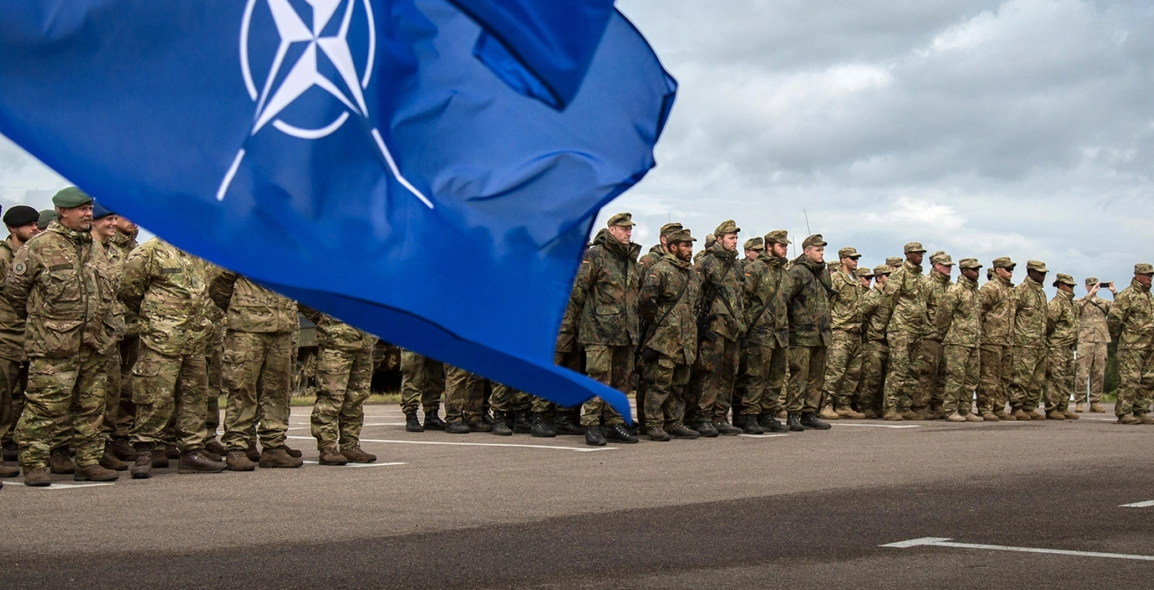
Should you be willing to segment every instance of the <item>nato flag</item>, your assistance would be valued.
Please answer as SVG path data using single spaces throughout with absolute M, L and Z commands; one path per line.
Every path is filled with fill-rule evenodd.
M 594 218 L 601 207 L 637 182 L 654 165 L 652 151 L 671 107 L 676 86 L 643 38 L 608 0 L 8 0 L 0 6 L 0 131 L 101 201 L 178 246 L 401 346 L 569 406 L 598 394 L 629 415 L 624 395 L 552 364 L 559 323 Z

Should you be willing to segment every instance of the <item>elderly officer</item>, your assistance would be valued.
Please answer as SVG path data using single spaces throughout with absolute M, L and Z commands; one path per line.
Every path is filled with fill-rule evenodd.
M 1075 412 L 1083 412 L 1083 402 L 1088 386 L 1089 411 L 1093 413 L 1101 413 L 1105 412 L 1100 403 L 1103 390 L 1107 352 L 1110 336 L 1107 327 L 1107 318 L 1112 305 L 1112 301 L 1102 299 L 1097 296 L 1103 285 L 1116 296 L 1114 282 L 1100 283 L 1096 277 L 1088 277 L 1084 283 L 1088 293 L 1085 297 L 1075 300 L 1074 305 L 1078 314 L 1079 328 L 1076 364 L 1075 396 L 1078 401 L 1075 407 Z
M 1119 379 L 1118 398 L 1115 411 L 1119 424 L 1154 424 L 1154 416 L 1148 415 L 1154 390 L 1154 298 L 1151 294 L 1151 283 L 1154 276 L 1154 265 L 1147 263 L 1135 264 L 1134 277 L 1130 285 L 1117 295 L 1108 317 L 1108 325 L 1111 335 L 1118 340 L 1118 361 Z

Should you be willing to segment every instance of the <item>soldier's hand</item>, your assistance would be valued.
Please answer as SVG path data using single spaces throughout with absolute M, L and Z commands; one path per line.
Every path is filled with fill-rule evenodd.
M 1116 290 L 1115 286 L 1113 282 L 1109 282 L 1111 283 L 1108 283 L 1108 287 L 1111 293 L 1116 295 Z
M 1092 296 L 1095 294 L 1099 291 L 1102 284 L 1103 283 L 1096 283 L 1090 288 L 1089 295 Z

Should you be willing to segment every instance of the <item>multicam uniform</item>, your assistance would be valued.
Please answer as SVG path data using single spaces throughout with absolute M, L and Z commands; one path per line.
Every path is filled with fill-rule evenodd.
M 888 369 L 889 348 L 886 338 L 886 330 L 894 307 L 891 295 L 887 294 L 884 286 L 876 284 L 866 295 L 861 303 L 864 331 L 862 373 L 859 387 L 857 408 L 868 415 L 871 409 L 875 415 L 880 416 L 882 411 L 882 396 L 885 376 Z M 883 268 L 879 267 L 875 271 L 876 276 Z
M 1074 300 L 1075 308 L 1078 314 L 1079 328 L 1077 351 L 1077 373 L 1075 385 L 1076 390 L 1075 397 L 1080 400 L 1084 400 L 1089 386 L 1089 402 L 1096 405 L 1101 401 L 1110 337 L 1107 327 L 1107 318 L 1113 302 L 1099 298 L 1095 295 Z
M 112 433 L 113 439 L 127 440 L 135 417 L 135 408 L 133 404 L 132 377 L 132 369 L 138 357 L 139 341 L 139 327 L 136 315 L 130 311 L 125 311 L 125 333 L 118 343 L 120 364 L 119 371 L 119 409 L 116 413 Z M 109 239 L 107 251 L 116 252 L 116 256 L 122 261 L 139 246 L 136 239 L 138 231 L 127 233 L 118 231 Z
M 925 297 L 927 322 L 923 336 L 919 342 L 918 357 L 921 363 L 921 372 L 918 385 L 914 390 L 914 398 L 911 403 L 915 410 L 926 410 L 936 413 L 942 410 L 944 396 L 945 370 L 943 363 L 943 343 L 946 333 L 940 311 L 943 300 L 952 285 L 950 276 L 933 269 L 925 280 Z M 943 256 L 943 260 L 950 260 L 950 256 Z
M 977 388 L 980 375 L 981 313 L 981 299 L 976 280 L 972 280 L 962 275 L 949 289 L 940 302 L 939 315 L 947 329 L 942 341 L 945 382 L 942 410 L 947 416 L 956 412 L 963 417 L 971 415 L 973 393 Z
M 317 376 L 318 386 L 317 397 L 311 415 L 311 435 L 316 439 L 318 450 L 349 451 L 358 447 L 364 420 L 363 404 L 369 398 L 374 366 L 374 351 L 378 338 L 330 316 L 303 305 L 299 308 L 307 318 L 316 324 L 318 349 Z
M 1108 324 L 1111 335 L 1118 339 L 1117 360 L 1119 375 L 1118 397 L 1115 412 L 1119 419 L 1132 416 L 1141 420 L 1154 418 L 1147 416 L 1154 396 L 1154 299 L 1149 288 L 1144 286 L 1136 280 L 1132 280 L 1131 285 L 1118 294 L 1108 315 Z
M 22 315 L 16 312 L 6 298 L 0 296 L 0 440 L 6 443 L 12 440 L 12 434 L 24 405 L 24 392 L 27 380 L 28 360 L 24 347 L 25 320 Z M 13 248 L 13 239 L 11 235 L 0 243 L 0 277 L 6 277 L 10 270 L 17 248 Z
M 862 305 L 868 291 L 855 275 L 840 270 L 831 276 L 831 284 L 835 294 L 831 302 L 831 317 L 832 341 L 829 347 L 824 379 L 824 404 L 840 411 L 851 409 L 861 376 L 863 343 L 862 334 Z
M 401 370 L 402 374 L 401 393 L 401 409 L 406 414 L 414 414 L 419 408 L 423 410 L 426 417 L 434 416 L 438 413 L 445 388 L 445 364 L 408 350 L 401 350 Z
M 885 287 L 885 295 L 893 301 L 893 310 L 887 327 L 886 338 L 889 349 L 889 368 L 885 381 L 882 407 L 884 413 L 907 411 L 911 408 L 915 389 L 922 366 L 917 356 L 920 340 L 926 331 L 926 287 L 921 265 L 915 265 L 907 260 L 892 273 Z
M 1074 393 L 1074 361 L 1073 354 L 1076 347 L 1079 330 L 1077 313 L 1073 300 L 1073 293 L 1059 290 L 1048 304 L 1046 322 L 1047 344 L 1046 375 L 1044 385 L 1045 409 L 1049 412 L 1067 413 L 1069 400 Z
M 995 275 L 993 279 L 986 282 L 979 291 L 982 309 L 982 338 L 980 348 L 980 373 L 978 393 L 978 410 L 988 421 L 992 415 L 1000 419 L 1012 418 L 1005 410 L 1008 399 L 1008 389 L 1013 367 L 1010 347 L 1014 320 L 1014 299 L 1011 295 L 1014 287 L 1010 281 Z M 1002 263 L 995 259 L 995 267 L 999 264 L 1012 265 L 1007 258 Z
M 1042 402 L 1042 391 L 1046 367 L 1046 327 L 1047 299 L 1041 283 L 1028 277 L 1014 289 L 1011 295 L 1015 312 L 1013 318 L 1013 368 L 1009 391 L 1010 404 L 1013 410 L 1032 414 Z

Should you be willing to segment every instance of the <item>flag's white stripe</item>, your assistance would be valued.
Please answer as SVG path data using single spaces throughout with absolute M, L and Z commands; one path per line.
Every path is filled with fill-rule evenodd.
M 222 201 L 238 169 L 245 154 L 245 151 L 242 147 L 238 152 L 233 162 L 225 176 L 217 192 L 216 197 L 218 201 Z
M 428 208 L 433 209 L 435 205 L 402 176 L 380 134 L 376 128 L 372 128 L 371 133 L 384 157 L 390 169 L 397 180 L 400 183 L 425 204 Z

